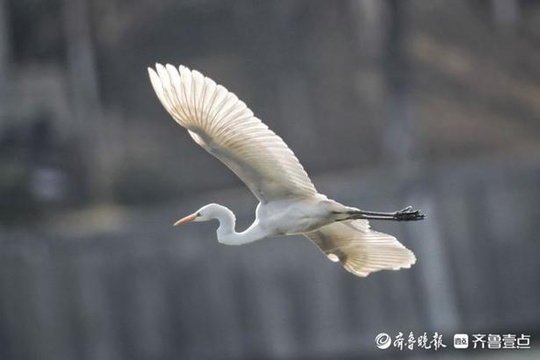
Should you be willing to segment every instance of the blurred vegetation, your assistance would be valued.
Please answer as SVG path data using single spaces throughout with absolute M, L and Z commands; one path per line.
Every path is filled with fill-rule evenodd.
M 18 156 L 10 156 L 9 152 L 4 153 L 0 153 L 0 223 L 6 225 L 13 225 L 36 218 L 39 213 L 38 201 L 30 192 L 30 188 L 28 185 L 30 181 L 30 167 L 26 163 L 19 161 Z
M 115 201 L 122 205 L 138 205 L 151 204 L 177 197 L 181 195 L 178 185 L 159 164 L 158 162 L 131 162 L 120 168 L 118 173 L 113 181 L 113 197 Z

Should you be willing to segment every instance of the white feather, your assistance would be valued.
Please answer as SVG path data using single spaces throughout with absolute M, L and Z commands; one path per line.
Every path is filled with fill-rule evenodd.
M 248 107 L 231 92 L 198 72 L 182 66 L 177 69 L 171 65 L 164 66 L 156 64 L 157 71 L 149 68 L 149 73 L 152 85 L 162 104 L 178 123 L 187 129 L 197 143 L 224 163 L 244 181 L 248 187 L 262 203 L 287 197 L 297 197 L 302 198 L 312 196 L 318 193 L 299 161 L 279 136 L 278 136 L 259 120 Z
M 318 246 L 328 256 L 332 255 L 339 260 L 348 271 L 358 276 L 364 277 L 373 272 L 381 270 L 397 270 L 403 268 L 408 268 L 416 262 L 416 258 L 413 252 L 406 248 L 393 236 L 371 230 L 366 220 L 349 221 L 337 222 L 320 228 L 316 231 L 304 234 Z

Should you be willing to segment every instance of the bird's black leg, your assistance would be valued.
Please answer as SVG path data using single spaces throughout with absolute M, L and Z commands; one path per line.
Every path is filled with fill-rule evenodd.
M 403 221 L 415 221 L 424 219 L 425 215 L 418 210 L 413 210 L 411 206 L 409 206 L 401 210 L 393 212 L 379 212 L 359 210 L 354 210 L 346 213 L 351 216 L 347 219 L 357 219 L 380 220 Z

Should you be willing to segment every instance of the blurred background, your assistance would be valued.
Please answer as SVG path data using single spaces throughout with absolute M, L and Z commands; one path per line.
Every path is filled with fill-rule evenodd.
M 349 359 L 372 358 L 538 358 L 540 329 L 540 2 L 529 0 L 346 0 L 235 1 L 151 0 L 0 0 L 0 360 L 52 359 Z M 149 83 L 146 68 L 156 62 L 188 65 L 232 90 L 292 147 L 321 192 L 339 201 L 371 210 L 390 211 L 412 205 L 429 214 L 427 221 L 403 224 L 373 223 L 376 229 L 394 234 L 417 255 L 418 261 L 410 270 L 378 272 L 366 278 L 356 278 L 331 262 L 304 237 L 274 238 L 236 248 L 218 245 L 213 222 L 173 228 L 172 222 L 209 202 L 219 202 L 236 211 L 239 229 L 252 222 L 257 201 L 227 167 L 198 147 L 161 107 Z M 531 335 L 532 350 L 453 350 L 453 333 Z M 377 349 L 374 339 L 381 332 L 416 336 L 442 334 L 445 350 Z

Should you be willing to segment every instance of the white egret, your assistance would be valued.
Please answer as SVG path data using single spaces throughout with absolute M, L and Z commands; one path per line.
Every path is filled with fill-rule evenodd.
M 366 211 L 343 205 L 317 192 L 303 167 L 284 141 L 253 115 L 252 111 L 234 94 L 197 71 L 181 66 L 177 69 L 173 66 L 156 64 L 156 69 L 148 68 L 152 85 L 163 106 L 178 123 L 185 128 L 196 142 L 230 168 L 246 185 L 260 201 L 253 224 L 243 232 L 235 232 L 235 217 L 232 211 L 222 205 L 210 204 L 177 221 L 175 225 L 196 221 L 218 220 L 217 238 L 220 243 L 230 245 L 246 244 L 269 236 L 302 234 L 311 240 L 334 262 L 340 261 L 347 270 L 358 276 L 365 276 L 377 270 L 408 268 L 416 261 L 415 255 L 392 236 L 371 230 L 367 219 L 386 220 L 420 220 L 425 216 L 408 207 L 400 211 L 389 213 Z

